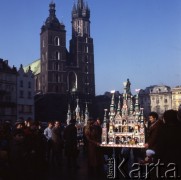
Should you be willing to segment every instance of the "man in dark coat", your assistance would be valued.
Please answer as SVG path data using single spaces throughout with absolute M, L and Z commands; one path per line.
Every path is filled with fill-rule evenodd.
M 75 168 L 77 167 L 76 160 L 78 154 L 77 143 L 77 129 L 75 125 L 76 121 L 77 120 L 72 119 L 70 122 L 70 124 L 65 128 L 64 132 L 65 148 L 65 154 L 67 157 L 67 162 L 69 167 L 75 167 Z
M 150 127 L 149 125 L 148 130 L 146 140 L 145 148 L 147 149 L 151 149 L 155 151 L 156 151 L 158 145 L 158 141 L 159 131 L 163 125 L 163 121 L 159 119 L 158 118 L 158 114 L 155 112 L 151 112 L 149 115 Z
M 62 131 L 61 126 L 59 121 L 55 121 L 54 126 L 52 130 L 52 153 L 53 151 L 52 155 L 53 155 L 52 159 L 55 164 L 60 165 L 61 165 L 62 157 L 63 144 Z

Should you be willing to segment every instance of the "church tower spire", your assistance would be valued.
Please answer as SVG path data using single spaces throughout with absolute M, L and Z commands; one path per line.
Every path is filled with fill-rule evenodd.
M 70 57 L 69 64 L 71 65 L 70 72 L 74 72 L 74 78 L 69 78 L 69 84 L 76 84 L 76 93 L 74 90 L 74 94 L 80 94 L 84 96 L 86 100 L 87 101 L 90 97 L 94 97 L 95 95 L 95 87 L 94 66 L 94 53 L 93 40 L 90 35 L 90 11 L 88 5 L 82 0 L 78 0 L 76 5 L 75 3 L 72 9 L 72 38 L 70 41 Z M 72 79 L 75 79 L 75 83 L 71 83 Z M 71 94 L 71 88 L 68 87 L 68 90 Z

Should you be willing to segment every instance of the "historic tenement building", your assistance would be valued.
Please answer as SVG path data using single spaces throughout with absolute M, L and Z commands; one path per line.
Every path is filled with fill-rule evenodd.
M 178 110 L 179 105 L 181 105 L 181 86 L 177 86 L 173 88 L 172 89 L 172 109 L 177 110 Z
M 149 112 L 154 111 L 161 115 L 166 111 L 164 110 L 172 109 L 172 92 L 170 87 L 165 85 L 156 85 L 148 87 L 144 90 L 141 89 L 139 93 L 139 100 L 140 104 L 144 109 L 144 115 L 147 116 L 148 116 Z
M 16 83 L 17 71 L 15 67 L 13 67 L 11 68 L 8 64 L 8 60 L 6 60 L 0 59 L 0 121 L 6 121 L 15 122 L 16 120 L 16 110 L 17 106 L 16 91 Z
M 69 50 L 67 50 L 66 45 L 66 30 L 65 26 L 56 16 L 56 4 L 52 1 L 49 5 L 49 14 L 41 28 L 40 37 L 40 59 L 35 61 L 31 64 L 25 67 L 23 68 L 27 70 L 29 66 L 34 73 L 35 77 L 35 89 L 36 93 L 43 96 L 35 99 L 35 103 L 41 103 L 38 101 L 51 96 L 56 100 L 54 102 L 58 100 L 63 102 L 65 99 L 65 95 L 67 96 L 66 100 L 71 104 L 72 108 L 75 108 L 76 103 L 76 99 L 79 98 L 81 104 L 85 105 L 86 102 L 92 102 L 95 96 L 95 88 L 94 65 L 94 51 L 93 40 L 90 34 L 90 10 L 87 4 L 85 4 L 83 0 L 78 0 L 78 2 L 73 4 L 72 15 L 72 36 L 70 40 L 69 46 Z M 38 104 L 39 108 L 42 104 Z M 41 108 L 37 111 L 41 112 Z M 46 103 L 45 101 L 42 103 Z
M 25 72 L 22 65 L 21 65 L 18 71 L 17 80 L 17 119 L 25 120 L 29 119 L 30 120 L 34 120 L 34 76 L 30 68 Z

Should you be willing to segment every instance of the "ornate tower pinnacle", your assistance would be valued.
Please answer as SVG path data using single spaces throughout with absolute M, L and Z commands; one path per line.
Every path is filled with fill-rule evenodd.
M 121 108 L 120 95 L 119 97 L 117 110 L 117 114 L 119 114 L 120 116 L 121 112 Z
M 69 125 L 71 118 L 71 114 L 70 103 L 68 106 L 67 119 L 67 125 Z
M 86 101 L 85 115 L 85 125 L 87 125 L 87 122 L 89 118 L 89 115 L 87 103 Z
M 77 105 L 75 110 L 76 116 L 76 120 L 79 124 L 80 122 L 80 117 L 81 119 L 80 114 L 80 110 L 79 103 L 79 99 L 77 99 Z
M 109 114 L 110 116 L 110 120 L 111 122 L 114 121 L 115 111 L 115 102 L 114 98 L 115 90 L 113 90 L 112 92 L 111 90 L 112 96 L 110 108 L 110 112 Z

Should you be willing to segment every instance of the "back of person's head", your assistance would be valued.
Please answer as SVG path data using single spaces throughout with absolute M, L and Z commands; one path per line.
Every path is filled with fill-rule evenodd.
M 174 124 L 178 122 L 177 115 L 178 112 L 176 110 L 170 109 L 172 110 L 168 110 L 164 112 L 163 116 L 163 120 L 165 124 Z
M 158 114 L 155 112 L 151 112 L 150 111 L 149 116 L 153 116 L 151 117 L 158 119 Z
M 49 125 L 53 125 L 53 122 L 52 121 L 48 121 L 47 125 L 48 123 L 48 127 Z

